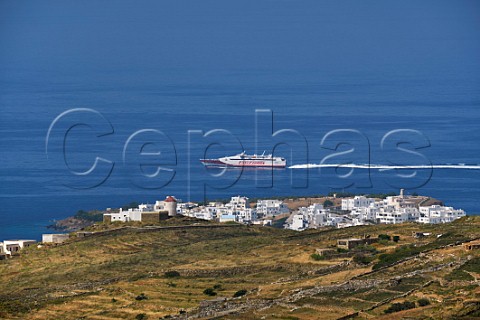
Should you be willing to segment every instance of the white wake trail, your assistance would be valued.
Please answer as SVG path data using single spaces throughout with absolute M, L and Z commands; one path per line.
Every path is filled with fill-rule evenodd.
M 364 164 L 339 164 L 300 164 L 289 166 L 290 169 L 300 169 L 323 168 L 338 168 L 336 167 L 345 168 L 372 169 L 377 169 L 380 171 L 384 171 L 396 169 L 453 169 L 476 170 L 480 170 L 480 165 L 451 164 L 422 165 L 408 165 L 402 166 L 398 165 Z

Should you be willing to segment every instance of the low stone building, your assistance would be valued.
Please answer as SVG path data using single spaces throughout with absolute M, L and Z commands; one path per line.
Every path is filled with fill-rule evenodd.
M 419 238 L 427 237 L 431 235 L 431 233 L 419 232 L 412 232 L 412 235 L 413 237 L 418 239 Z
M 42 242 L 45 243 L 62 243 L 67 240 L 69 239 L 69 234 L 43 234 L 42 237 Z
M 171 212 L 167 210 L 157 211 L 145 211 L 141 209 L 131 209 L 127 210 L 122 210 L 117 213 L 107 213 L 103 214 L 103 222 L 107 223 L 114 222 L 126 222 L 135 221 L 147 223 L 157 223 L 160 221 L 165 220 L 172 216 Z
M 337 240 L 337 248 L 347 250 L 353 249 L 359 246 L 364 245 L 370 245 L 370 244 L 378 242 L 378 238 L 367 238 L 361 239 L 355 238 L 351 238 L 349 239 L 341 239 Z
M 465 251 L 480 250 L 480 240 L 476 240 L 478 241 L 473 241 L 466 243 L 463 244 L 463 247 Z
M 333 255 L 337 253 L 338 252 L 334 249 L 330 248 L 317 248 L 315 252 L 321 256 L 325 256 L 325 257 Z
M 169 217 L 169 211 L 161 211 L 157 212 L 142 212 L 141 217 L 141 222 L 144 223 L 157 223 L 163 220 L 167 220 Z

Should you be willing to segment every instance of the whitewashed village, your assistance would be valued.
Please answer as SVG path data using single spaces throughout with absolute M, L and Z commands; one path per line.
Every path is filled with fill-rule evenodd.
M 104 215 L 104 222 L 110 222 L 119 221 L 123 222 L 134 221 L 144 221 L 145 217 L 149 213 L 164 211 L 169 216 L 180 215 L 200 219 L 217 221 L 221 223 L 230 222 L 270 226 L 275 218 L 282 216 L 287 216 L 284 228 L 299 231 L 311 228 L 330 227 L 342 228 L 354 226 L 373 224 L 394 224 L 408 222 L 429 223 L 434 224 L 451 222 L 466 215 L 464 210 L 437 204 L 426 206 L 421 205 L 431 198 L 423 196 L 416 196 L 404 195 L 404 190 L 400 190 L 400 194 L 396 196 L 389 196 L 384 199 L 370 198 L 363 196 L 358 196 L 341 199 L 341 206 L 337 207 L 332 205 L 327 207 L 320 203 L 314 203 L 309 206 L 292 210 L 283 200 L 267 199 L 259 200 L 255 203 L 251 204 L 248 197 L 240 196 L 232 196 L 229 202 L 211 202 L 206 205 L 190 202 L 184 203 L 172 196 L 168 196 L 165 200 L 157 201 L 153 204 L 140 204 L 137 208 L 112 212 L 109 208 Z M 333 199 L 337 198 L 334 194 Z
M 362 195 L 340 199 L 335 195 L 328 197 L 321 203 L 316 203 L 292 209 L 285 201 L 274 199 L 263 199 L 250 204 L 250 198 L 243 196 L 234 196 L 227 202 L 216 201 L 203 205 L 191 202 L 183 202 L 173 196 L 168 196 L 163 200 L 158 200 L 151 204 L 141 204 L 136 208 L 124 210 L 107 208 L 103 216 L 103 222 L 108 223 L 123 223 L 135 221 L 146 223 L 155 223 L 176 216 L 182 216 L 225 223 L 238 223 L 251 225 L 272 226 L 275 221 L 280 221 L 283 228 L 298 231 L 314 228 L 330 227 L 339 228 L 344 228 L 353 226 L 379 224 L 395 224 L 407 222 L 416 222 L 420 224 L 431 224 L 448 223 L 467 215 L 464 210 L 437 204 L 425 205 L 430 198 L 425 196 L 404 195 L 404 190 L 400 190 L 400 194 L 393 196 L 388 196 L 384 199 L 367 197 Z M 0 243 L 0 259 L 4 259 L 17 254 L 23 249 L 37 243 L 35 240 L 7 240 Z M 42 243 L 61 243 L 69 238 L 69 234 L 42 234 Z M 89 232 L 83 232 L 84 237 Z

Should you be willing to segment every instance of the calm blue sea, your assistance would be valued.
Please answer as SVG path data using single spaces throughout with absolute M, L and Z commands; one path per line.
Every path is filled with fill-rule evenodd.
M 220 1 L 178 3 L 121 1 L 110 3 L 3 1 L 0 5 L 0 239 L 21 238 L 39 239 L 47 224 L 73 214 L 77 211 L 121 206 L 132 201 L 151 202 L 169 195 L 195 201 L 228 197 L 239 194 L 251 197 L 324 194 L 333 191 L 368 193 L 405 191 L 435 197 L 470 214 L 479 214 L 480 170 L 452 169 L 415 170 L 309 169 L 259 170 L 205 170 L 198 160 L 204 156 L 213 157 L 273 149 L 276 144 L 275 154 L 286 157 L 290 164 L 323 163 L 342 163 L 402 165 L 455 164 L 480 164 L 480 35 L 480 6 L 476 1 L 369 2 L 347 1 L 261 1 L 236 3 Z M 111 162 L 88 175 L 74 175 L 90 168 L 97 156 Z M 50 126 L 59 115 L 75 108 L 88 108 L 96 111 L 70 112 L 53 125 L 46 148 L 46 141 Z M 144 176 L 155 173 L 157 164 L 174 171 L 162 170 L 153 179 Z M 139 152 L 159 154 L 139 157 Z M 286 129 L 272 138 L 272 132 Z

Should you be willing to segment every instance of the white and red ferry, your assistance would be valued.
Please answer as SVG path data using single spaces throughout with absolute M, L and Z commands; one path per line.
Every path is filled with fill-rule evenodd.
M 285 158 L 281 157 L 273 157 L 271 154 L 265 155 L 265 151 L 262 155 L 249 155 L 244 152 L 236 155 L 224 157 L 216 159 L 199 159 L 203 164 L 207 166 L 217 166 L 240 167 L 263 167 L 286 168 L 286 162 Z

